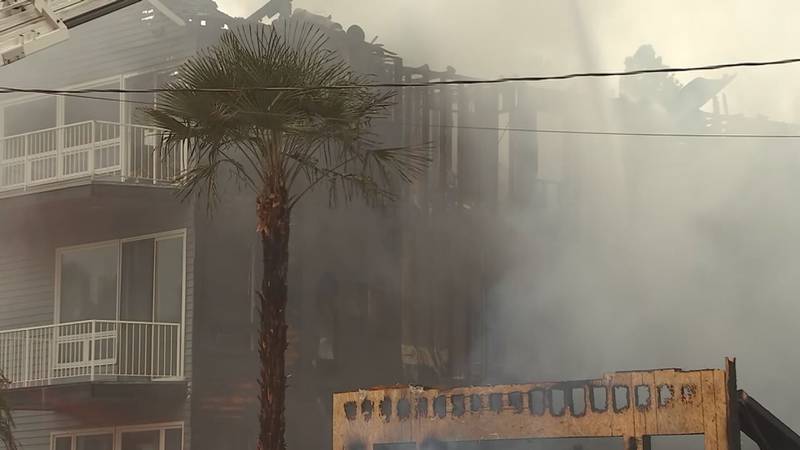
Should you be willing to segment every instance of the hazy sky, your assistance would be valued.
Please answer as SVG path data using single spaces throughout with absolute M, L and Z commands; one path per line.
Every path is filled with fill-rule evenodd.
M 364 28 L 369 39 L 375 36 L 390 49 L 399 52 L 410 65 L 428 64 L 435 69 L 451 65 L 465 75 L 488 76 L 562 73 L 578 70 L 616 70 L 622 68 L 625 59 L 644 43 L 652 44 L 668 66 L 691 65 L 746 60 L 780 59 L 799 56 L 800 28 L 796 27 L 800 4 L 795 0 L 769 0 L 757 2 L 752 0 L 675 0 L 668 2 L 648 0 L 296 0 L 293 7 L 331 16 L 346 27 L 356 23 Z M 742 69 L 736 72 L 738 77 L 727 90 L 731 112 L 766 115 L 788 121 L 800 120 L 797 115 L 800 80 L 800 64 L 792 67 Z M 266 0 L 217 0 L 221 10 L 239 16 L 248 15 Z

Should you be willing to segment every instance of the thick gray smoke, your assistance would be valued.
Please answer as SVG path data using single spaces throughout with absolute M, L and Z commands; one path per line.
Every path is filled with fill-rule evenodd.
M 800 292 L 800 259 L 796 244 L 800 235 L 800 214 L 795 206 L 800 162 L 796 141 L 646 137 L 586 137 L 559 141 L 539 135 L 540 151 L 551 145 L 550 158 L 562 157 L 562 186 L 578 187 L 574 196 L 562 198 L 554 215 L 514 210 L 507 213 L 528 258 L 508 273 L 490 295 L 491 382 L 594 377 L 605 371 L 667 367 L 697 368 L 720 365 L 725 354 L 739 357 L 739 383 L 795 428 L 800 427 L 800 418 L 786 394 L 799 370 L 794 321 L 799 309 L 795 296 Z M 673 131 L 695 131 L 673 123 Z M 621 127 L 631 127 L 630 121 L 618 121 Z M 749 129 L 756 133 L 769 130 Z
M 739 384 L 793 428 L 800 431 L 800 416 L 791 393 L 800 370 L 799 328 L 795 325 L 800 314 L 800 140 L 651 137 L 583 137 L 530 133 L 539 150 L 539 178 L 557 187 L 549 209 L 501 208 L 500 220 L 515 232 L 508 235 L 516 262 L 490 290 L 487 303 L 487 383 L 596 377 L 608 371 L 662 367 L 720 367 L 725 356 L 738 357 Z M 487 76 L 561 73 L 582 70 L 618 70 L 641 43 L 652 43 L 667 66 L 795 57 L 797 0 L 700 2 L 689 0 L 671 2 L 483 0 L 295 0 L 294 7 L 329 13 L 346 27 L 356 23 L 405 58 L 407 65 L 453 66 L 466 75 Z M 621 100 L 616 83 L 582 81 L 541 85 L 563 93 L 549 98 L 573 98 L 570 104 L 545 104 L 535 127 L 544 128 L 702 133 L 704 124 L 637 98 Z M 724 91 L 732 113 L 763 114 L 785 121 L 796 120 L 798 67 L 742 70 Z M 360 266 L 334 260 L 340 255 L 351 258 L 351 249 L 328 239 L 350 231 L 352 217 L 334 211 L 318 239 L 295 252 L 325 253 L 332 261 L 317 260 L 320 272 L 330 264 L 355 273 Z M 796 131 L 795 127 L 738 118 L 736 132 L 775 134 Z M 360 253 L 380 279 L 395 277 L 395 261 Z M 262 4 L 263 0 L 220 0 L 220 8 L 243 16 Z M 78 109 L 92 117 L 108 118 L 106 102 Z M 7 84 L 22 84 L 24 73 L 8 73 Z M 28 83 L 48 88 L 43 76 Z M 80 46 L 79 38 L 63 46 Z
M 745 0 L 648 2 L 574 0 L 508 0 L 498 1 L 476 0 L 372 0 L 294 0 L 294 6 L 330 16 L 347 26 L 357 24 L 366 29 L 369 40 L 375 36 L 390 49 L 399 53 L 412 65 L 429 64 L 434 67 L 454 66 L 462 73 L 477 76 L 488 76 L 557 73 L 589 69 L 598 70 L 619 68 L 622 60 L 643 42 L 651 43 L 663 53 L 670 64 L 689 65 L 751 59 L 777 59 L 797 56 L 794 19 L 800 6 L 792 0 L 771 0 L 764 2 Z M 743 71 L 729 93 L 732 107 L 738 112 L 761 113 L 783 120 L 796 120 L 798 111 L 797 92 L 800 67 L 781 67 Z M 218 0 L 219 7 L 235 15 L 245 16 L 263 4 L 262 0 Z M 576 9 L 582 18 L 579 23 L 575 17 Z M 764 91 L 763 86 L 775 86 Z
M 739 357 L 740 384 L 797 429 L 800 419 L 786 394 L 800 368 L 794 319 L 798 314 L 800 213 L 796 207 L 799 153 L 796 141 L 600 137 L 575 139 L 538 135 L 542 154 L 559 155 L 569 163 L 554 169 L 565 182 L 580 184 L 575 201 L 562 201 L 558 215 L 547 219 L 526 210 L 508 212 L 528 256 L 491 291 L 491 328 L 494 368 L 489 375 L 497 381 L 596 376 L 602 371 L 671 366 L 691 368 L 720 365 L 725 354 Z M 792 1 L 772 1 L 770 7 L 742 0 L 698 4 L 689 0 L 655 4 L 617 1 L 531 2 L 439 1 L 382 2 L 297 0 L 294 6 L 331 14 L 345 24 L 358 23 L 413 64 L 453 65 L 463 73 L 485 76 L 561 72 L 586 69 L 617 69 L 642 42 L 651 42 L 670 66 L 793 56 L 786 19 L 799 7 Z M 743 70 L 725 91 L 733 113 L 762 114 L 788 121 L 795 119 L 797 67 L 782 67 L 759 70 Z M 593 92 L 583 106 L 592 109 L 592 120 L 571 121 L 569 115 L 552 124 L 565 128 L 616 129 L 655 129 L 659 124 L 630 123 L 603 105 L 617 93 L 607 84 L 576 83 L 569 88 Z M 249 10 L 245 1 L 219 2 L 223 8 Z M 671 131 L 697 131 L 681 123 L 671 123 Z M 772 133 L 774 129 L 738 130 Z M 553 234 L 541 233 L 542 228 L 558 230 Z
M 577 188 L 575 198 L 562 198 L 555 215 L 544 217 L 539 212 L 514 210 L 505 213 L 526 256 L 490 293 L 491 381 L 524 381 L 545 378 L 594 377 L 605 371 L 640 368 L 720 366 L 725 355 L 738 356 L 740 384 L 796 429 L 800 428 L 800 417 L 785 394 L 800 371 L 794 319 L 798 314 L 800 213 L 796 207 L 800 153 L 795 141 L 605 137 L 569 138 L 539 134 L 541 174 Z M 664 3 L 613 1 L 418 1 L 296 0 L 294 6 L 332 15 L 346 26 L 357 23 L 412 65 L 455 66 L 462 73 L 479 76 L 557 73 L 590 69 L 617 69 L 642 42 L 652 43 L 668 66 L 793 57 L 789 22 L 799 7 L 790 0 L 776 0 L 767 5 L 741 0 L 701 4 L 688 0 Z M 724 90 L 732 112 L 792 121 L 796 118 L 796 66 L 738 71 L 736 80 Z M 664 122 L 642 123 L 621 117 L 608 101 L 619 94 L 609 83 L 583 82 L 548 86 L 585 93 L 582 114 L 571 111 L 549 122 L 540 120 L 540 127 L 688 132 L 698 131 L 663 112 Z M 255 7 L 242 0 L 219 1 L 221 7 L 243 16 Z M 738 132 L 773 133 L 777 130 L 750 128 Z

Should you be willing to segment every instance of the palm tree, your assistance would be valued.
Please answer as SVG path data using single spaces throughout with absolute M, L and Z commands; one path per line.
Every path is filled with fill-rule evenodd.
M 16 450 L 17 446 L 12 431 L 14 427 L 14 422 L 11 413 L 10 408 L 1 392 L 8 386 L 8 381 L 0 372 L 0 442 L 5 446 L 6 450 Z
M 146 111 L 151 124 L 166 130 L 162 144 L 166 154 L 186 144 L 191 168 L 179 179 L 185 195 L 202 193 L 211 206 L 218 198 L 218 179 L 225 173 L 256 193 L 257 232 L 262 242 L 264 272 L 260 296 L 260 418 L 259 450 L 279 450 L 284 449 L 287 328 L 286 324 L 288 252 L 292 208 L 309 192 L 319 185 L 327 186 L 335 197 L 349 199 L 359 194 L 368 200 L 380 200 L 392 196 L 394 182 L 409 182 L 428 162 L 425 149 L 397 148 L 380 148 L 370 129 L 392 104 L 394 93 L 364 87 L 365 79 L 357 75 L 333 52 L 326 49 L 326 36 L 317 29 L 288 20 L 279 26 L 249 25 L 223 34 L 218 44 L 200 53 L 182 66 L 180 80 L 171 83 L 159 93 L 157 107 Z

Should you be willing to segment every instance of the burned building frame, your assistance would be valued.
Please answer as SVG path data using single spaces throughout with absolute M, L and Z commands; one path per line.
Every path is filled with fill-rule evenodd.
M 333 450 L 360 448 L 370 450 L 381 444 L 401 444 L 425 449 L 433 443 L 521 439 L 622 437 L 626 450 L 648 450 L 653 436 L 703 435 L 705 450 L 740 450 L 740 430 L 752 437 L 761 448 L 798 448 L 799 437 L 743 391 L 737 391 L 735 362 L 728 358 L 725 368 L 696 370 L 665 369 L 608 373 L 599 379 L 444 389 L 405 387 L 380 388 L 335 394 L 333 414 Z

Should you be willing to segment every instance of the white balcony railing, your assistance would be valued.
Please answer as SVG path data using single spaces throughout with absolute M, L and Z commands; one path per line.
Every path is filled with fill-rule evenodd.
M 186 155 L 184 150 L 166 152 L 162 145 L 162 131 L 153 127 L 97 121 L 87 121 L 28 133 L 0 138 L 0 191 L 26 190 L 50 183 L 86 178 L 106 178 L 119 181 L 147 182 L 156 184 L 173 182 L 186 168 Z
M 181 325 L 172 323 L 162 323 L 92 320 L 5 331 L 0 331 L 0 371 L 10 380 L 12 388 L 53 384 L 76 381 L 143 379 L 180 379 L 183 375 L 182 338 Z

